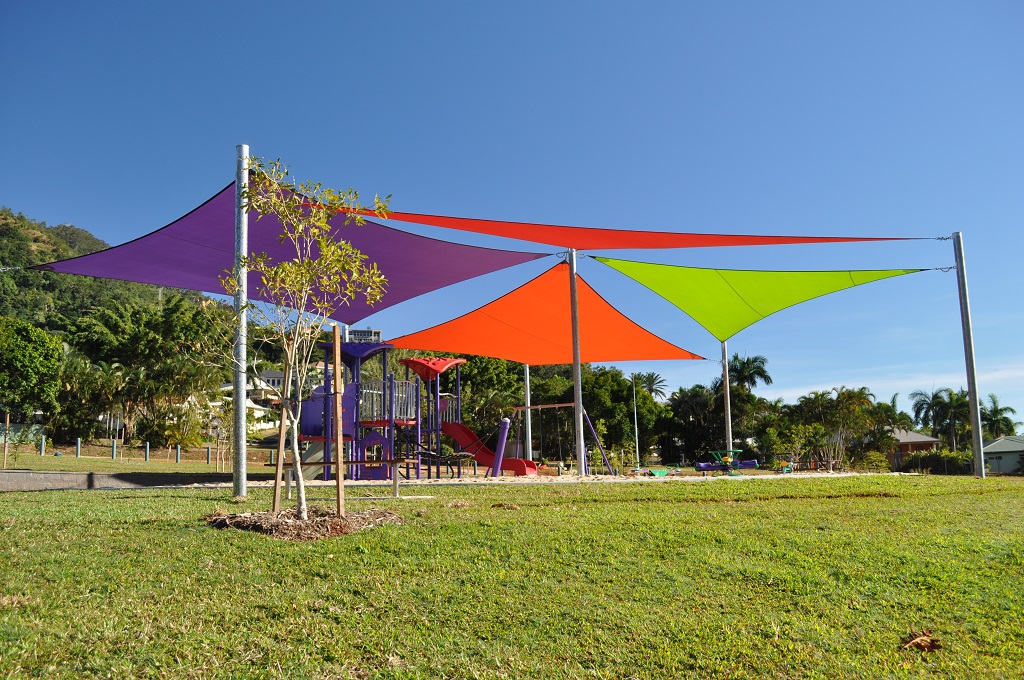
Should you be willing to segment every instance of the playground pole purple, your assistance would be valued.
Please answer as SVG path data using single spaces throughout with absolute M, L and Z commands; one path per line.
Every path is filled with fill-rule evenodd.
M 436 461 L 436 476 L 439 480 L 441 476 L 441 436 L 440 383 L 440 373 L 434 379 L 435 412 L 436 444 L 436 450 L 437 454 Z
M 395 394 L 396 384 L 394 372 L 388 374 L 388 432 L 389 444 L 391 451 L 391 457 L 394 461 L 397 457 L 397 452 L 395 448 L 396 437 L 395 428 Z M 391 472 L 397 482 L 398 470 L 397 463 L 392 463 L 391 468 Z
M 422 469 L 421 463 L 422 459 L 420 451 L 422 444 L 422 423 L 421 380 L 417 375 L 416 382 L 416 406 L 415 410 L 416 416 L 416 475 L 417 479 L 421 479 Z
M 455 365 L 455 380 L 454 393 L 455 397 L 454 408 L 454 420 L 461 423 L 462 414 L 461 407 L 461 365 Z
M 492 465 L 491 474 L 492 477 L 501 477 L 501 468 L 503 461 L 507 438 L 511 423 L 508 418 L 502 418 L 498 432 L 498 440 Z
M 394 497 L 399 497 L 399 471 L 397 461 L 397 452 L 395 448 L 396 435 L 395 428 L 395 396 L 396 382 L 394 372 L 388 373 L 389 381 L 389 442 L 391 459 L 392 459 L 391 469 Z
M 325 439 L 323 446 L 323 463 L 332 463 L 332 446 L 334 425 L 333 420 L 333 373 L 330 367 L 330 350 L 325 348 L 324 392 L 323 411 L 323 432 Z M 331 469 L 329 465 L 324 465 L 322 479 L 329 482 L 331 478 Z

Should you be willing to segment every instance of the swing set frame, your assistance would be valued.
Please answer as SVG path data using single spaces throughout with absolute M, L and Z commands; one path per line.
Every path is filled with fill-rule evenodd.
M 540 411 L 544 409 L 553 409 L 575 407 L 574 402 L 564 402 L 566 403 L 526 405 L 514 407 L 513 414 L 516 424 L 516 440 L 515 457 L 521 457 L 523 443 L 522 438 L 523 414 L 529 411 Z M 614 471 L 610 464 L 607 454 L 585 409 L 583 409 L 583 416 L 593 439 L 601 453 L 602 459 L 609 474 L 614 475 Z M 584 458 L 587 469 L 581 474 L 590 475 L 589 464 Z M 543 427 L 539 429 L 543 432 Z

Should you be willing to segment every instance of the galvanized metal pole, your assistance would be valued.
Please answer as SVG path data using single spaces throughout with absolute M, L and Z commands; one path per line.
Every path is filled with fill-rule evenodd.
M 246 407 L 247 359 L 247 268 L 242 265 L 241 258 L 248 256 L 247 214 L 243 205 L 243 192 L 248 186 L 249 150 L 247 145 L 241 144 L 236 146 L 235 234 L 235 269 L 234 274 L 238 284 L 234 301 L 237 314 L 237 328 L 234 346 L 234 369 L 233 392 L 234 414 L 233 423 L 235 444 L 233 474 L 233 493 L 235 497 L 247 497 Z
M 525 410 L 525 436 L 526 444 L 525 451 L 527 460 L 533 461 L 532 434 L 531 406 L 530 371 L 529 364 L 524 364 L 524 382 Z
M 972 447 L 974 455 L 975 474 L 984 479 L 985 471 L 979 396 L 977 385 L 976 367 L 964 256 L 961 232 L 954 232 L 953 237 L 964 345 L 970 408 L 970 417 L 972 433 Z
M 637 412 L 636 387 L 636 373 L 632 373 L 631 376 L 632 380 L 633 398 L 634 422 L 635 447 L 636 463 L 638 469 L 640 465 L 639 440 L 638 417 Z
M 583 434 L 583 413 L 581 379 L 581 353 L 579 332 L 576 249 L 569 249 L 570 293 L 571 323 L 573 362 L 574 402 L 574 420 L 575 442 L 578 474 L 582 476 L 587 475 L 586 456 Z
M 727 451 L 733 449 L 730 395 L 730 385 L 727 343 L 723 340 L 721 344 L 722 348 L 723 382 L 726 445 L 725 448 Z

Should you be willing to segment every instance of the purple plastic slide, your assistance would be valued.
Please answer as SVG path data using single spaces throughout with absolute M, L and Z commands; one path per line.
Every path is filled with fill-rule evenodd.
M 494 452 L 484 445 L 481 440 L 472 430 L 460 423 L 442 422 L 442 431 L 450 436 L 466 451 L 473 454 L 474 461 L 489 468 L 493 465 L 495 456 Z M 501 469 L 511 471 L 517 476 L 538 475 L 536 462 L 523 459 L 511 458 L 506 457 L 502 462 Z

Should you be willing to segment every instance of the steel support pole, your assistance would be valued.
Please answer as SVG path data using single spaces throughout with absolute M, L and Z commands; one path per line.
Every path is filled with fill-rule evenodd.
M 726 450 L 732 450 L 733 446 L 731 415 L 730 390 L 729 365 L 727 343 L 724 339 L 721 344 L 722 348 L 723 384 L 725 426 Z
M 524 364 L 524 398 L 526 408 L 525 413 L 525 451 L 526 459 L 532 461 L 533 459 L 532 436 L 532 429 L 531 412 L 530 408 L 531 404 L 530 373 L 530 369 L 529 364 Z
M 962 326 L 968 384 L 972 438 L 972 446 L 976 476 L 983 478 L 986 476 L 985 471 L 979 394 L 977 384 L 976 367 L 964 256 L 962 236 L 960 232 L 954 232 L 953 238 Z
M 569 249 L 568 254 L 569 260 L 571 324 L 573 360 L 574 406 L 574 432 L 578 474 L 582 476 L 586 475 L 586 454 L 583 433 L 583 413 L 581 379 L 581 353 L 579 332 L 576 249 Z
M 233 422 L 234 442 L 233 493 L 235 497 L 247 497 L 247 491 L 246 409 L 247 357 L 247 268 L 242 265 L 241 258 L 248 255 L 248 235 L 247 214 L 243 205 L 243 192 L 248 186 L 249 150 L 247 145 L 241 144 L 236 146 L 235 221 L 235 277 L 238 285 L 234 301 L 237 314 L 237 327 L 233 350 L 234 368 L 233 391 L 234 415 Z
M 631 376 L 632 380 L 633 396 L 634 424 L 635 445 L 636 467 L 639 468 L 641 463 L 639 449 L 639 438 L 638 419 L 636 393 L 636 373 L 632 373 Z

